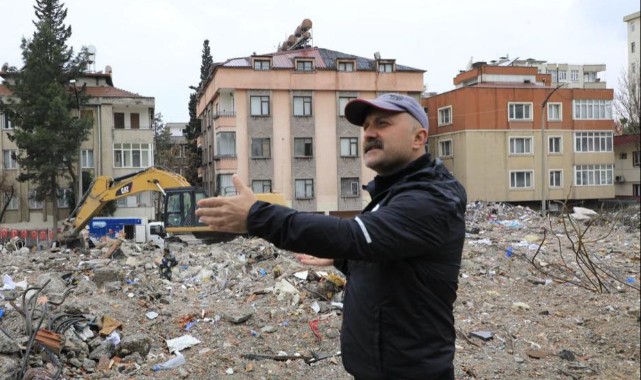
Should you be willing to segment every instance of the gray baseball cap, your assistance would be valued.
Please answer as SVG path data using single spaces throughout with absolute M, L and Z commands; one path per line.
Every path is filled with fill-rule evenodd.
M 419 121 L 423 128 L 428 129 L 428 121 L 427 116 L 423 108 L 417 100 L 409 96 L 395 93 L 386 93 L 372 100 L 367 100 L 359 98 L 349 101 L 345 108 L 345 116 L 350 123 L 358 126 L 362 126 L 367 115 L 371 107 L 386 111 L 397 112 L 407 112 Z

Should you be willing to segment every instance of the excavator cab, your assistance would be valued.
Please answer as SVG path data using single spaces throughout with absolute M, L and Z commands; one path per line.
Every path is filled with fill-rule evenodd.
M 195 212 L 199 200 L 207 197 L 206 193 L 202 188 L 196 187 L 181 187 L 177 188 L 166 188 L 164 196 L 164 221 L 165 231 L 174 235 L 188 234 L 192 234 L 198 238 L 207 237 L 215 233 L 209 227 L 204 224 L 199 222 Z

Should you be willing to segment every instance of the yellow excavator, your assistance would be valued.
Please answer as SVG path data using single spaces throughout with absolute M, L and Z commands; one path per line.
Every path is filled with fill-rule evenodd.
M 214 231 L 204 224 L 199 222 L 195 214 L 198 201 L 208 196 L 202 188 L 193 186 L 182 176 L 168 169 L 157 167 L 151 167 L 131 174 L 116 178 L 105 176 L 100 176 L 95 179 L 76 207 L 65 221 L 63 230 L 58 237 L 59 242 L 68 246 L 75 246 L 81 242 L 80 233 L 90 221 L 94 217 L 103 209 L 108 202 L 146 191 L 161 192 L 164 197 L 162 213 L 163 217 L 164 232 L 173 235 L 193 234 L 197 238 L 207 241 L 226 240 L 231 234 Z M 282 194 L 274 193 L 262 193 L 255 196 L 260 200 L 277 204 L 285 204 Z

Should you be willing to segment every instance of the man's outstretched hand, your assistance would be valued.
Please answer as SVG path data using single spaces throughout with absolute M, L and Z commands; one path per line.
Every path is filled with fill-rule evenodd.
M 212 230 L 224 232 L 237 233 L 247 233 L 247 219 L 250 208 L 257 200 L 252 190 L 241 181 L 237 174 L 233 174 L 232 181 L 239 195 L 228 197 L 212 197 L 200 200 L 196 212 L 196 214 L 201 222 L 207 224 Z

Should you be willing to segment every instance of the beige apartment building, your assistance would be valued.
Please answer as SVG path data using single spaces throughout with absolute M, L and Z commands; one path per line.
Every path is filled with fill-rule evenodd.
M 370 59 L 317 47 L 304 47 L 300 49 L 282 50 L 274 53 L 230 59 L 215 65 L 199 96 L 197 113 L 202 123 L 202 135 L 199 140 L 203 154 L 203 185 L 210 194 L 230 195 L 235 192 L 231 182 L 232 173 L 236 173 L 257 192 L 281 192 L 290 206 L 298 210 L 329 213 L 361 210 L 366 203 L 367 193 L 363 194 L 362 185 L 374 178 L 374 172 L 364 167 L 361 158 L 361 128 L 350 124 L 344 117 L 344 104 L 357 97 L 372 98 L 386 92 L 404 93 L 419 99 L 423 88 L 423 70 L 401 65 L 393 59 L 382 59 L 378 53 Z
M 616 136 L 614 141 L 615 147 L 616 162 L 615 179 L 616 184 L 615 189 L 617 199 L 635 199 L 638 203 L 641 198 L 640 186 L 641 182 L 641 175 L 639 159 L 641 152 L 641 137 L 638 133 L 633 135 Z M 630 84 L 637 84 L 631 88 L 630 96 L 636 96 L 638 106 L 641 92 L 639 85 L 641 82 L 640 51 L 639 53 L 641 34 L 640 12 L 636 12 L 623 18 L 627 28 L 627 69 L 628 79 Z
M 430 125 L 429 151 L 442 160 L 467 189 L 469 201 L 540 202 L 547 207 L 559 205 L 548 201 L 608 199 L 614 197 L 614 169 L 613 136 L 615 128 L 612 115 L 613 90 L 604 88 L 571 88 L 555 85 L 549 73 L 541 73 L 537 67 L 509 66 L 479 62 L 454 78 L 455 90 L 422 99 L 422 104 L 427 108 Z
M 90 172 L 93 178 L 97 176 L 121 177 L 153 165 L 153 131 L 151 127 L 153 119 L 155 101 L 153 97 L 147 97 L 115 87 L 113 83 L 111 67 L 107 66 L 104 72 L 86 72 L 69 85 L 78 91 L 85 85 L 88 103 L 79 110 L 80 114 L 93 120 L 93 128 L 88 138 L 80 147 L 80 161 L 83 172 Z M 52 205 L 47 205 L 32 199 L 29 184 L 15 181 L 21 169 L 12 157 L 12 153 L 17 151 L 16 145 L 8 139 L 7 135 L 15 127 L 7 116 L 0 113 L 0 167 L 8 183 L 13 185 L 17 192 L 17 196 L 12 198 L 2 221 L 3 226 L 22 224 L 30 228 L 43 226 L 50 227 Z M 142 193 L 118 200 L 118 208 L 115 215 L 120 216 L 154 217 L 154 207 L 150 193 Z M 58 199 L 59 219 L 66 218 L 73 209 L 62 196 Z M 4 84 L 0 84 L 0 97 L 10 97 L 11 93 Z M 8 72 L 0 72 L 0 76 L 6 81 L 12 81 L 12 75 Z M 73 184 L 69 183 L 65 191 L 72 191 Z M 3 206 L 7 194 L 1 194 Z

